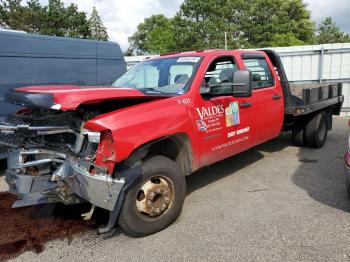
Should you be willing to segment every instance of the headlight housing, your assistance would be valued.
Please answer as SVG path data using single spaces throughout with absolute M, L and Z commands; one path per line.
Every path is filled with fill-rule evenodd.
M 101 133 L 99 132 L 88 131 L 87 133 L 88 137 L 88 141 L 91 143 L 95 143 L 99 144 L 101 140 Z

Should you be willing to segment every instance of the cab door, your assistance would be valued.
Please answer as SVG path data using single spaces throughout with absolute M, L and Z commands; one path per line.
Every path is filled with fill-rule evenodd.
M 246 53 L 248 54 L 242 54 L 242 59 L 246 69 L 252 71 L 253 83 L 253 91 L 254 105 L 256 112 L 259 116 L 256 120 L 256 144 L 259 144 L 274 138 L 280 134 L 282 128 L 284 115 L 284 107 L 283 92 L 279 81 L 275 81 L 277 78 L 276 72 L 273 70 L 273 66 L 264 54 Z
M 196 134 L 198 137 L 201 154 L 200 165 L 205 166 L 248 149 L 254 144 L 255 122 L 255 109 L 251 97 L 245 98 L 236 98 L 232 96 L 219 96 L 221 90 L 226 87 L 221 83 L 232 83 L 233 72 L 238 69 L 233 56 L 223 56 L 215 59 L 209 66 L 204 76 L 200 90 L 200 97 L 196 102 L 195 106 L 192 113 L 196 124 Z M 206 89 L 208 85 L 212 85 L 212 90 L 215 89 L 218 94 L 217 96 L 205 95 L 202 91 Z

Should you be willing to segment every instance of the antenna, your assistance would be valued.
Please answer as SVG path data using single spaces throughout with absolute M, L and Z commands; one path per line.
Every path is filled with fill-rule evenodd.
M 227 43 L 227 32 L 225 32 L 225 50 L 229 49 L 228 48 Z

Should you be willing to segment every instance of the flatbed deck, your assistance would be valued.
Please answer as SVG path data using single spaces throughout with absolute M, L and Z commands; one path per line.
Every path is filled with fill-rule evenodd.
M 295 85 L 290 85 L 291 97 L 291 101 L 290 106 L 285 107 L 285 113 L 295 115 L 293 116 L 299 115 L 308 114 L 321 109 L 332 106 L 335 107 L 339 107 L 339 111 L 343 102 L 342 87 L 342 83 L 336 83 L 334 84 L 317 84 Z
M 323 84 L 319 84 L 291 85 L 288 81 L 281 59 L 275 51 L 271 50 L 262 50 L 267 54 L 276 70 L 282 86 L 285 101 L 284 110 L 288 127 L 294 120 L 290 118 L 308 115 L 323 109 L 329 108 L 333 114 L 339 115 L 344 98 L 342 94 L 342 83 Z

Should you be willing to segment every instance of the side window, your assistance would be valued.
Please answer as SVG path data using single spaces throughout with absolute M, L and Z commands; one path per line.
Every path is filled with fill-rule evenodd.
M 246 69 L 250 70 L 252 72 L 253 84 L 253 89 L 255 89 L 273 86 L 274 84 L 274 79 L 267 63 L 265 59 L 266 58 L 246 58 L 248 59 L 243 59 Z
M 207 71 L 202 82 L 205 85 L 218 85 L 217 89 L 216 87 L 218 93 L 223 92 L 225 92 L 224 88 L 228 88 L 231 89 L 231 87 L 225 86 L 220 87 L 219 84 L 224 83 L 232 83 L 233 79 L 233 74 L 237 69 L 237 67 L 233 58 L 231 57 L 220 57 L 212 62 Z
M 208 70 L 205 75 L 205 80 L 208 84 L 209 83 L 232 82 L 234 80 L 232 78 L 233 72 L 237 70 L 237 67 L 232 57 L 221 57 L 216 60 L 210 65 Z

